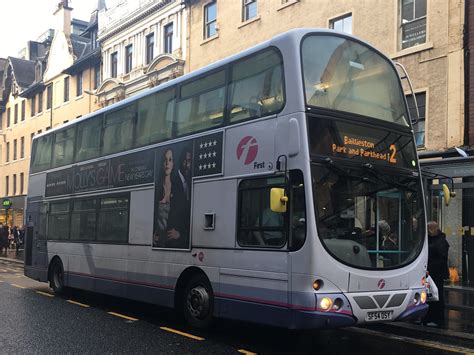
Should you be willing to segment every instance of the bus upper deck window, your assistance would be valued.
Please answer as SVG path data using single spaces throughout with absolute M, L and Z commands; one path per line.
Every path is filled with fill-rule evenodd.
M 253 117 L 259 117 L 277 112 L 282 108 L 284 101 L 283 78 L 283 66 L 281 57 L 276 50 L 270 49 L 251 56 L 234 64 L 232 68 L 230 91 L 231 89 L 230 118 L 233 122 L 242 120 Z

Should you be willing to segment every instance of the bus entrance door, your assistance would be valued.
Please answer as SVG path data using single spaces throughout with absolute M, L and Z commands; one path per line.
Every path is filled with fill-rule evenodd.
M 47 204 L 38 203 L 28 203 L 27 212 L 28 224 L 26 232 L 25 249 L 25 275 L 40 281 L 47 281 L 48 257 L 46 235 L 45 237 Z

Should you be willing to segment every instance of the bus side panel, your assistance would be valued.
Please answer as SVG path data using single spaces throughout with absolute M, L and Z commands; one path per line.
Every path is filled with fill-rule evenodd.
M 204 247 L 233 248 L 236 246 L 235 229 L 236 224 L 237 190 L 237 180 L 225 180 L 223 181 L 202 182 L 194 184 L 193 197 L 192 217 L 193 221 L 192 226 L 192 241 L 193 247 Z M 215 218 L 212 224 L 212 218 Z
M 47 241 L 43 239 L 39 239 L 39 208 L 42 202 L 28 202 L 27 207 L 28 224 L 27 226 L 25 242 L 25 275 L 33 279 L 43 282 L 49 281 L 47 273 L 48 267 L 48 252 Z
M 154 206 L 154 188 L 144 190 L 132 191 L 130 199 L 129 238 L 129 243 L 131 244 L 146 245 L 151 246 L 152 242 L 153 230 Z

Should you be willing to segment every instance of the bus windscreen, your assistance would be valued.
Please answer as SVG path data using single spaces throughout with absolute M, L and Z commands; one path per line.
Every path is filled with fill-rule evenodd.
M 302 43 L 302 59 L 304 86 L 307 106 L 319 107 L 327 109 L 353 113 L 397 124 L 408 127 L 409 125 L 403 94 L 397 73 L 394 67 L 376 51 L 353 40 L 335 36 L 313 36 L 305 37 Z

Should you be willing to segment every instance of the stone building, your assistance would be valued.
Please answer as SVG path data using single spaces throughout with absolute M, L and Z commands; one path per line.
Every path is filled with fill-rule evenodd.
M 34 136 L 52 128 L 91 112 L 98 108 L 95 97 L 89 94 L 98 85 L 96 72 L 100 74 L 100 51 L 95 51 L 90 38 L 90 31 L 97 27 L 86 22 L 71 19 L 71 9 L 68 5 L 68 1 L 64 0 L 58 4 L 55 14 L 56 23 L 54 30 L 49 30 L 36 41 L 30 41 L 23 53 L 25 58 L 8 57 L 2 78 L 0 105 L 1 120 L 0 131 L 0 200 L 9 199 L 12 203 L 12 208 L 8 209 L 0 207 L 0 222 L 7 220 L 8 224 L 22 225 L 27 190 L 31 145 Z
M 186 55 L 187 37 L 187 20 L 184 1 L 180 0 L 143 0 L 139 2 L 128 2 L 124 0 L 116 3 L 114 7 L 99 12 L 99 31 L 98 35 L 102 50 L 102 68 L 103 82 L 96 92 L 101 106 L 105 106 L 171 79 L 182 74 Z

